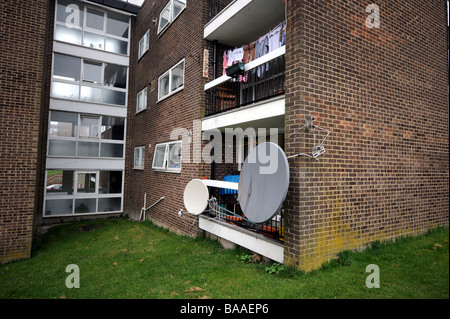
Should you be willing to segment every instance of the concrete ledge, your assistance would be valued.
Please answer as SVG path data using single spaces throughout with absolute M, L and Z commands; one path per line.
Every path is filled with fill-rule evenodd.
M 235 225 L 220 221 L 215 218 L 201 215 L 199 217 L 199 228 L 209 233 L 250 250 L 277 262 L 282 263 L 284 262 L 284 245 L 263 235 L 244 229 Z

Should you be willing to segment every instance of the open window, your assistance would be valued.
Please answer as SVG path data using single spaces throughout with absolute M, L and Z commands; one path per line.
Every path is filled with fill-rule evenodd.
M 165 30 L 181 13 L 186 7 L 186 0 L 170 0 L 161 12 L 159 17 L 158 30 L 158 34 L 159 34 Z
M 152 169 L 159 171 L 173 172 L 177 173 L 181 172 L 181 164 L 182 142 L 180 141 L 174 141 L 176 142 L 163 143 L 155 145 L 154 159 L 153 157 Z

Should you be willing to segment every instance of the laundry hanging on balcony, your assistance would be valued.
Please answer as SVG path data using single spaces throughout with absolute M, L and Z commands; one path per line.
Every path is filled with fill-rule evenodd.
M 226 69 L 232 66 L 238 62 L 248 63 L 273 51 L 284 45 L 285 45 L 285 35 L 286 23 L 282 21 L 281 23 L 261 37 L 257 40 L 241 47 L 227 50 L 224 51 L 223 60 L 223 75 L 227 74 Z M 257 77 L 263 77 L 265 72 L 269 71 L 269 64 L 267 63 L 260 66 L 252 72 L 257 72 Z M 248 74 L 244 75 L 240 75 L 238 79 L 240 83 L 247 81 Z

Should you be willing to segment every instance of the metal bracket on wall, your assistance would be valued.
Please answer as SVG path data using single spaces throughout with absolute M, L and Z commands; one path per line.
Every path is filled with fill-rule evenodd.
M 300 156 L 304 156 L 312 158 L 318 161 L 318 157 L 326 152 L 325 148 L 323 145 L 330 133 L 330 131 L 324 128 L 318 126 L 314 124 L 314 120 L 315 120 L 314 116 L 305 116 L 305 125 L 304 125 L 287 136 L 286 139 L 299 132 L 303 129 L 306 129 L 313 134 L 314 138 L 315 146 L 314 145 L 311 151 L 311 154 L 300 153 L 286 157 L 288 158 L 292 158 Z M 325 131 L 326 135 L 318 145 L 316 142 L 317 135 L 317 131 Z

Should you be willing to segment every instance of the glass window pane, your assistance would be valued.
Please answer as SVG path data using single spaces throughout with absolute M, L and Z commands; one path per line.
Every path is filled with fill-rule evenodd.
M 95 49 L 104 50 L 104 44 L 105 40 L 104 36 L 98 35 L 92 33 L 86 32 L 84 32 L 83 45 L 84 46 Z
M 81 89 L 80 96 L 80 100 L 82 101 L 89 102 L 102 103 L 102 90 L 103 89 L 84 86 L 82 86 Z
M 97 175 L 95 172 L 89 173 L 90 172 L 86 172 L 82 173 L 78 173 L 77 176 L 78 180 L 77 181 L 77 193 L 95 193 L 96 191 Z
M 50 140 L 49 139 L 49 143 L 48 154 L 50 156 L 75 156 L 76 152 L 76 143 L 77 142 L 73 141 Z
M 128 54 L 128 42 L 116 39 L 108 38 L 106 38 L 106 45 L 105 50 L 111 52 L 126 55 Z
M 160 19 L 158 28 L 158 32 L 159 32 L 168 24 L 170 20 L 171 10 L 170 5 L 170 1 L 168 4 L 163 10 L 160 15 Z
M 102 82 L 102 68 L 103 64 L 101 63 L 92 62 L 88 61 L 84 61 L 84 68 L 83 81 L 101 84 Z
M 171 90 L 173 91 L 183 86 L 184 84 L 184 61 L 182 62 L 172 69 L 171 73 L 172 81 L 172 86 Z
M 56 137 L 76 137 L 77 132 L 78 116 L 77 114 L 73 113 L 57 111 L 51 111 L 50 118 L 49 136 Z
M 137 111 L 138 111 L 142 110 L 146 108 L 147 100 L 147 88 L 146 88 L 138 93 L 137 102 Z
M 166 149 L 166 144 L 161 144 L 163 145 L 157 145 L 155 151 L 153 163 L 153 167 L 158 168 L 163 168 L 165 167 L 164 162 L 165 153 Z
M 99 194 L 103 194 L 122 193 L 122 180 L 123 172 L 121 171 L 100 171 L 99 188 Z
M 134 167 L 139 167 L 144 165 L 141 165 L 141 161 L 140 157 L 141 149 L 142 148 L 138 147 L 134 149 Z
M 67 215 L 72 214 L 73 200 L 74 199 L 59 199 L 57 200 L 46 200 L 45 205 L 45 216 L 63 215 Z
M 126 105 L 126 92 L 107 90 L 103 90 L 103 103 L 110 104 L 119 105 L 123 106 Z
M 127 67 L 113 64 L 105 64 L 105 80 L 104 78 L 105 85 L 120 88 L 126 89 L 127 79 Z
M 101 135 L 101 139 L 120 140 L 124 140 L 124 134 L 125 130 L 124 127 L 125 123 L 125 119 L 117 117 L 103 116 L 102 118 Z
M 119 196 L 118 198 L 99 198 L 98 203 L 98 211 L 100 212 L 104 212 L 121 211 L 121 206 L 122 200 Z
M 99 117 L 83 116 L 83 114 L 80 118 L 80 122 L 79 135 L 80 138 L 96 138 L 96 140 L 99 136 Z
M 99 143 L 83 142 L 78 142 L 78 156 L 93 157 L 98 157 L 99 155 Z
M 125 38 L 128 38 L 129 22 L 129 17 L 118 13 L 112 12 L 108 12 L 107 15 L 107 33 Z
M 158 97 L 161 98 L 169 94 L 169 74 L 166 75 L 159 79 L 158 92 Z
M 76 27 L 81 28 L 83 21 L 83 9 L 84 11 L 83 4 L 76 1 L 70 0 L 58 0 L 58 4 L 56 10 L 56 19 L 60 22 L 65 23 L 68 28 L 72 28 Z
M 52 170 L 47 170 L 46 189 L 46 194 L 59 195 L 73 195 L 74 177 L 74 171 Z
M 186 6 L 186 1 L 184 0 L 173 0 L 173 19 L 175 19 Z
M 93 199 L 76 199 L 75 202 L 75 206 L 74 213 L 76 214 L 91 213 L 95 213 L 96 211 L 96 200 L 95 198 Z
M 74 100 L 78 100 L 79 98 L 79 85 L 70 84 L 57 82 L 53 82 L 52 84 L 51 95 L 53 98 L 58 98 Z
M 181 168 L 181 143 L 172 143 L 174 144 L 169 144 L 169 152 L 168 159 L 167 168 Z
M 109 157 L 122 158 L 123 156 L 123 144 L 103 143 L 102 142 L 101 149 L 101 157 Z
M 54 55 L 53 68 L 53 79 L 57 79 L 71 81 L 80 81 L 81 63 L 81 59 L 79 58 L 69 56 L 55 53 Z
M 54 40 L 59 41 L 80 45 L 82 44 L 82 32 L 83 31 L 72 28 L 67 28 L 63 26 L 59 25 L 55 25 L 55 29 Z
M 96 10 L 92 8 L 87 8 L 86 25 L 87 27 L 99 30 L 104 30 L 104 13 L 101 11 Z

